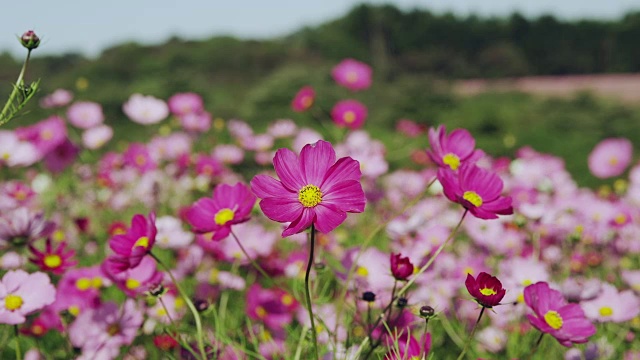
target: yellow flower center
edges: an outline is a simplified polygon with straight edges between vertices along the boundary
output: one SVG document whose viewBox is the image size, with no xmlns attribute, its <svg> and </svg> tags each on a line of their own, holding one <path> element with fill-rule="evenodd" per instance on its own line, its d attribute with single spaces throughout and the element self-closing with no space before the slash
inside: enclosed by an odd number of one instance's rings
<svg viewBox="0 0 640 360">
<path fill-rule="evenodd" d="M 12 311 L 20 309 L 23 304 L 23 300 L 20 296 L 11 294 L 9 294 L 5 299 L 5 308 L 10 311 Z"/>
<path fill-rule="evenodd" d="M 40 136 L 41 139 L 45 140 L 49 140 L 53 138 L 53 133 L 51 130 L 47 129 L 41 131 Z"/>
<path fill-rule="evenodd" d="M 308 208 L 317 206 L 322 200 L 322 193 L 318 187 L 310 184 L 305 186 L 299 191 L 299 195 L 298 197 L 300 202 L 303 206 Z"/>
<path fill-rule="evenodd" d="M 102 285 L 102 278 L 98 276 L 95 276 L 91 281 L 91 286 L 97 289 L 99 289 Z"/>
<path fill-rule="evenodd" d="M 142 247 L 146 249 L 149 247 L 149 238 L 145 236 L 142 236 L 135 242 L 133 247 Z"/>
<path fill-rule="evenodd" d="M 481 197 L 476 192 L 472 191 L 465 191 L 463 195 L 463 198 L 472 204 L 476 207 L 480 207 L 483 203 L 483 201 Z"/>
<path fill-rule="evenodd" d="M 281 301 L 283 305 L 288 306 L 292 304 L 293 302 L 293 298 L 292 296 L 288 294 L 284 294 L 281 298 Z"/>
<path fill-rule="evenodd" d="M 233 210 L 226 208 L 219 210 L 215 215 L 214 220 L 216 224 L 222 226 L 226 224 L 228 222 L 234 219 L 235 214 Z"/>
<path fill-rule="evenodd" d="M 145 156 L 140 154 L 135 157 L 135 162 L 138 166 L 142 166 L 145 165 L 146 161 L 146 160 Z"/>
<path fill-rule="evenodd" d="M 563 320 L 561 316 L 560 316 L 558 312 L 551 310 L 544 315 L 544 319 L 547 324 L 552 328 L 556 330 L 560 329 L 563 325 Z"/>
<path fill-rule="evenodd" d="M 367 268 L 361 266 L 357 268 L 356 273 L 361 276 L 366 276 L 368 275 L 368 271 Z"/>
<path fill-rule="evenodd" d="M 605 306 L 606 307 L 601 307 L 599 310 L 599 314 L 604 317 L 607 317 L 612 315 L 613 314 L 613 310 L 611 307 Z"/>
<path fill-rule="evenodd" d="M 130 278 L 128 280 L 127 278 L 125 285 L 127 289 L 134 290 L 138 288 L 141 284 L 138 280 Z"/>
<path fill-rule="evenodd" d="M 484 295 L 485 296 L 489 296 L 497 294 L 497 293 L 494 289 L 490 288 L 482 288 L 484 289 L 480 289 L 480 293 Z"/>
<path fill-rule="evenodd" d="M 460 165 L 460 160 L 458 156 L 454 154 L 450 153 L 449 153 L 444 156 L 443 155 L 442 161 L 447 165 L 453 170 L 457 170 Z"/>
<path fill-rule="evenodd" d="M 616 216 L 615 219 L 616 224 L 620 225 L 624 224 L 627 220 L 627 216 L 624 214 L 620 214 Z"/>
<path fill-rule="evenodd" d="M 53 269 L 57 268 L 62 264 L 62 260 L 60 256 L 55 254 L 49 254 L 44 257 L 44 263 L 48 268 Z"/>
<path fill-rule="evenodd" d="M 353 83 L 357 81 L 358 80 L 358 76 L 356 72 L 355 71 L 351 71 L 346 74 L 346 79 L 349 83 Z"/>
<path fill-rule="evenodd" d="M 215 269 L 213 269 L 210 271 L 209 278 L 209 283 L 212 284 L 216 284 L 218 281 L 219 270 Z"/>
<path fill-rule="evenodd" d="M 352 111 L 346 111 L 343 116 L 344 121 L 348 124 L 350 124 L 354 122 L 356 118 L 356 116 L 354 112 Z"/>
<path fill-rule="evenodd" d="M 77 305 L 73 305 L 68 308 L 69 313 L 77 317 L 80 313 L 80 309 Z"/>
<path fill-rule="evenodd" d="M 608 161 L 610 165 L 614 166 L 618 164 L 618 160 L 619 161 L 617 157 L 613 156 L 608 160 L 610 161 Z"/>
<path fill-rule="evenodd" d="M 11 154 L 8 152 L 4 152 L 2 155 L 2 159 L 5 161 L 7 161 L 11 158 Z"/>
<path fill-rule="evenodd" d="M 303 96 L 301 99 L 301 104 L 302 104 L 304 108 L 309 108 L 313 103 L 313 98 L 309 96 Z"/>
<path fill-rule="evenodd" d="M 120 333 L 120 327 L 118 323 L 113 323 L 115 324 L 111 324 L 107 327 L 107 331 L 110 336 L 113 336 Z"/>
<path fill-rule="evenodd" d="M 31 332 L 35 335 L 40 335 L 44 334 L 44 328 L 40 325 L 34 324 L 36 325 L 32 325 L 31 330 Z"/>
<path fill-rule="evenodd" d="M 79 278 L 76 282 L 75 284 L 77 289 L 84 291 L 90 288 L 91 286 L 91 280 L 87 278 Z"/>
<path fill-rule="evenodd" d="M 261 306 L 258 306 L 256 309 L 256 313 L 259 318 L 264 318 L 267 314 L 266 310 Z"/>
<path fill-rule="evenodd" d="M 14 193 L 14 198 L 19 201 L 23 201 L 26 199 L 27 195 L 24 191 L 20 190 L 19 190 Z"/>
</svg>

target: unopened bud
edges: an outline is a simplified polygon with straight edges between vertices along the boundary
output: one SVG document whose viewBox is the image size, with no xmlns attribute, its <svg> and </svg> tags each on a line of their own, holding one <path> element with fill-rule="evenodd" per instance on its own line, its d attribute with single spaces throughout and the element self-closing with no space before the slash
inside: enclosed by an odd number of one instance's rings
<svg viewBox="0 0 640 360">
<path fill-rule="evenodd" d="M 375 301 L 375 297 L 376 297 L 375 293 L 374 293 L 370 291 L 366 291 L 368 292 L 364 292 L 362 296 L 362 299 L 367 302 L 371 302 Z"/>
<path fill-rule="evenodd" d="M 430 306 L 422 306 L 420 309 L 419 314 L 420 312 L 420 316 L 426 319 L 433 317 L 435 313 L 435 310 Z"/>
<path fill-rule="evenodd" d="M 209 302 L 205 300 L 199 299 L 198 299 L 194 301 L 194 305 L 198 311 L 198 312 L 202 312 L 208 309 L 209 307 Z"/>
<path fill-rule="evenodd" d="M 20 41 L 22 45 L 26 48 L 30 50 L 32 50 L 38 47 L 40 43 L 40 39 L 35 33 L 33 30 L 28 30 L 20 37 Z"/>
<path fill-rule="evenodd" d="M 396 305 L 399 308 L 403 308 L 407 306 L 408 302 L 408 300 L 406 298 L 402 297 L 397 300 Z"/>
</svg>

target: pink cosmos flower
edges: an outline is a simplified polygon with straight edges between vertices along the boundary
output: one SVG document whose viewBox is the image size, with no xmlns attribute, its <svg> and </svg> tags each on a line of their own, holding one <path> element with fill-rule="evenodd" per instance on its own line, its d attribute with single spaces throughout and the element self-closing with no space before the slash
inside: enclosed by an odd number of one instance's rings
<svg viewBox="0 0 640 360">
<path fill-rule="evenodd" d="M 270 124 L 267 130 L 267 134 L 271 135 L 272 137 L 277 139 L 280 138 L 285 138 L 293 136 L 297 133 L 298 129 L 296 124 L 293 120 L 289 119 L 281 119 L 275 121 Z"/>
<path fill-rule="evenodd" d="M 151 212 L 147 218 L 140 214 L 136 214 L 132 219 L 131 226 L 125 234 L 117 235 L 113 236 L 109 241 L 109 245 L 115 254 L 108 257 L 106 261 L 110 273 L 117 274 L 131 268 L 138 266 L 143 258 L 150 252 L 155 242 L 157 231 L 155 224 L 155 213 Z"/>
<path fill-rule="evenodd" d="M 93 102 L 83 101 L 81 102 L 77 102 L 70 106 L 67 111 L 67 117 L 70 123 L 74 126 L 83 129 L 87 129 L 92 128 L 103 123 L 104 119 L 104 115 L 100 104 Z"/>
<path fill-rule="evenodd" d="M 407 332 L 403 332 L 394 339 L 391 337 L 385 337 L 389 350 L 385 355 L 384 360 L 402 360 L 423 359 L 427 359 L 431 346 L 431 334 L 428 333 L 423 336 L 421 340 L 422 344 Z M 394 346 L 397 341 L 397 348 Z"/>
<path fill-rule="evenodd" d="M 590 170 L 593 175 L 599 178 L 608 178 L 617 176 L 623 173 L 632 160 L 633 147 L 630 141 L 624 138 L 609 138 L 598 143 L 589 155 L 588 160 L 588 165 Z"/>
<path fill-rule="evenodd" d="M 299 90 L 293 99 L 291 105 L 292 109 L 297 112 L 303 112 L 307 110 L 313 106 L 315 99 L 316 94 L 314 89 L 310 86 L 305 86 Z"/>
<path fill-rule="evenodd" d="M 370 66 L 354 59 L 349 58 L 342 61 L 332 69 L 332 76 L 336 82 L 336 83 L 353 91 L 357 91 L 366 89 L 370 87 L 372 82 L 372 70 Z"/>
<path fill-rule="evenodd" d="M 32 206 L 36 199 L 36 193 L 27 185 L 19 181 L 8 181 L 0 185 L 0 211 L 4 213 L 6 211 L 15 209 L 19 207 L 28 207 Z"/>
<path fill-rule="evenodd" d="M 56 289 L 51 283 L 49 277 L 44 273 L 38 272 L 30 274 L 22 270 L 17 270 L 13 271 L 9 271 L 5 274 L 0 282 L 0 323 L 14 325 L 26 322 L 26 316 L 54 302 L 56 294 Z"/>
<path fill-rule="evenodd" d="M 168 106 L 170 111 L 175 115 L 179 116 L 191 113 L 200 113 L 204 111 L 204 106 L 203 101 L 201 96 L 196 93 L 188 92 L 186 93 L 177 93 L 172 96 L 168 99 Z"/>
<path fill-rule="evenodd" d="M 396 124 L 396 130 L 403 135 L 409 137 L 413 138 L 419 136 L 424 132 L 425 128 L 423 125 L 419 124 L 412 120 L 408 119 L 400 119 Z"/>
<path fill-rule="evenodd" d="M 66 251 L 67 242 L 62 242 L 55 248 L 53 247 L 51 238 L 47 238 L 44 251 L 40 251 L 31 244 L 30 243 L 29 248 L 34 257 L 30 258 L 30 262 L 34 263 L 37 266 L 43 271 L 47 271 L 57 275 L 60 275 L 70 268 L 76 265 L 77 261 L 71 260 L 75 254 L 75 250 L 70 249 Z"/>
<path fill-rule="evenodd" d="M 149 150 L 144 144 L 138 143 L 131 143 L 127 149 L 123 154 L 123 158 L 124 164 L 136 169 L 137 169 L 142 173 L 152 170 L 156 169 L 157 165 L 154 159 L 153 159 Z"/>
<path fill-rule="evenodd" d="M 43 160 L 47 169 L 53 173 L 59 173 L 65 170 L 69 166 L 73 164 L 77 157 L 80 151 L 79 147 L 67 138 L 53 150 L 46 154 Z"/>
<path fill-rule="evenodd" d="M 219 144 L 213 149 L 212 154 L 214 158 L 221 162 L 225 164 L 237 164 L 241 163 L 244 159 L 244 150 L 236 145 L 230 144 Z"/>
<path fill-rule="evenodd" d="M 289 149 L 279 149 L 274 158 L 274 167 L 280 181 L 274 179 L 266 175 L 257 175 L 251 182 L 253 192 L 261 199 L 260 206 L 265 215 L 274 221 L 290 223 L 281 235 L 285 237 L 301 232 L 313 224 L 321 233 L 328 233 L 341 224 L 346 218 L 346 212 L 363 212 L 366 201 L 360 180 L 361 174 L 358 162 L 347 156 L 336 161 L 336 155 L 331 143 L 322 140 L 312 144 L 305 145 L 299 156 Z"/>
<path fill-rule="evenodd" d="M 299 305 L 295 298 L 283 290 L 278 288 L 270 289 L 264 289 L 258 284 L 253 284 L 249 289 L 247 293 L 246 308 L 246 312 L 249 317 L 254 320 L 260 320 L 264 322 L 265 326 L 272 330 L 277 330 L 292 322 L 295 310 Z"/>
<path fill-rule="evenodd" d="M 155 124 L 165 119 L 169 114 L 169 108 L 165 102 L 152 96 L 146 96 L 139 94 L 133 94 L 123 106 L 124 113 L 134 122 L 144 125 Z"/>
<path fill-rule="evenodd" d="M 56 89 L 54 92 L 42 98 L 40 102 L 40 106 L 44 108 L 52 108 L 65 106 L 71 102 L 73 98 L 73 93 L 67 90 L 63 89 Z"/>
<path fill-rule="evenodd" d="M 211 177 L 219 175 L 223 172 L 224 168 L 216 158 L 212 156 L 206 155 L 200 154 L 202 155 L 198 155 L 195 165 L 196 173 L 199 175 L 204 175 L 208 177 Z"/>
<path fill-rule="evenodd" d="M 46 220 L 42 212 L 32 212 L 26 208 L 22 207 L 11 211 L 2 213 L 0 217 L 0 249 L 5 243 L 18 244 L 24 244 L 36 239 L 49 236 L 55 228 L 55 224 Z"/>
<path fill-rule="evenodd" d="M 115 284 L 119 288 L 127 295 L 133 297 L 139 294 L 143 294 L 157 287 L 162 284 L 163 274 L 157 271 L 157 266 L 155 260 L 145 255 L 138 266 L 116 274 L 106 273 Z M 106 270 L 108 271 L 108 266 Z"/>
<path fill-rule="evenodd" d="M 534 314 L 527 314 L 530 324 L 540 331 L 551 335 L 557 339 L 559 343 L 566 347 L 570 347 L 575 343 L 584 343 L 588 341 L 588 338 L 596 333 L 596 328 L 585 316 L 584 312 L 579 304 L 568 304 L 562 294 L 558 291 L 551 289 L 546 282 L 540 282 L 527 286 L 524 291 L 524 299 L 526 304 L 533 310 Z"/>
<path fill-rule="evenodd" d="M 113 130 L 110 126 L 106 125 L 98 125 L 98 126 L 85 130 L 82 135 L 82 142 L 84 147 L 88 149 L 94 150 L 100 148 L 110 140 L 113 136 Z"/>
<path fill-rule="evenodd" d="M 447 136 L 445 126 L 441 125 L 436 129 L 430 128 L 428 133 L 431 150 L 427 150 L 427 153 L 433 162 L 435 162 L 439 167 L 448 168 L 455 171 L 465 162 L 475 162 L 485 154 L 480 150 L 474 150 L 475 146 L 475 140 L 467 130 L 463 129 L 456 129 Z"/>
<path fill-rule="evenodd" d="M 179 120 L 181 125 L 185 130 L 193 132 L 205 132 L 209 130 L 211 126 L 212 120 L 212 115 L 208 112 L 203 111 L 196 113 L 190 113 L 184 114 L 179 116 Z"/>
<path fill-rule="evenodd" d="M 20 140 L 26 140 L 33 143 L 42 157 L 52 151 L 67 139 L 67 131 L 64 121 L 59 116 L 53 116 L 27 127 L 16 128 L 15 132 Z"/>
<path fill-rule="evenodd" d="M 409 276 L 413 274 L 414 270 L 414 266 L 408 257 L 404 257 L 399 253 L 395 254 L 393 252 L 390 256 L 390 264 L 391 272 L 393 276 L 396 280 L 407 280 Z"/>
<path fill-rule="evenodd" d="M 15 132 L 11 131 L 0 131 L 0 165 L 5 165 L 10 167 L 19 166 L 28 166 L 33 164 L 39 160 L 41 156 L 35 145 L 28 141 L 21 140 Z"/>
<path fill-rule="evenodd" d="M 349 99 L 338 102 L 331 111 L 331 116 L 334 122 L 340 127 L 347 127 L 351 129 L 359 129 L 364 123 L 368 115 L 367 107 L 358 101 Z"/>
<path fill-rule="evenodd" d="M 495 277 L 482 271 L 475 279 L 471 274 L 467 274 L 467 278 L 465 282 L 465 285 L 468 291 L 481 306 L 489 308 L 499 305 L 506 293 L 506 290 L 502 288 L 501 282 Z"/>
<path fill-rule="evenodd" d="M 116 359 L 122 347 L 131 344 L 135 338 L 143 321 L 143 314 L 137 307 L 133 299 L 128 299 L 121 309 L 114 302 L 106 302 L 99 307 L 82 313 L 71 325 L 69 329 L 69 338 L 74 347 L 81 348 L 82 352 L 80 359 Z"/>
<path fill-rule="evenodd" d="M 195 202 L 186 212 L 185 217 L 187 222 L 193 226 L 193 230 L 198 233 L 213 233 L 211 239 L 216 241 L 227 237 L 231 231 L 231 226 L 237 224 L 245 222 L 249 220 L 250 214 L 256 200 L 255 196 L 247 186 L 241 183 L 238 183 L 233 186 L 225 184 L 221 184 L 215 187 L 213 194 L 213 198 L 202 198 Z"/>
<path fill-rule="evenodd" d="M 452 170 L 444 168 L 439 168 L 437 178 L 442 185 L 444 193 L 449 200 L 460 204 L 478 218 L 487 219 L 497 219 L 499 215 L 509 215 L 513 213 L 513 209 L 511 205 L 512 201 L 511 197 L 502 197 L 503 183 L 499 176 L 474 164 L 464 163 L 459 169 L 457 174 Z"/>
<path fill-rule="evenodd" d="M 609 322 L 620 323 L 629 321 L 640 314 L 640 298 L 634 294 L 632 290 L 628 290 L 620 292 L 612 284 L 604 283 L 600 294 L 595 299 L 582 302 L 581 304 L 588 318 L 594 320 L 602 322 Z"/>
</svg>

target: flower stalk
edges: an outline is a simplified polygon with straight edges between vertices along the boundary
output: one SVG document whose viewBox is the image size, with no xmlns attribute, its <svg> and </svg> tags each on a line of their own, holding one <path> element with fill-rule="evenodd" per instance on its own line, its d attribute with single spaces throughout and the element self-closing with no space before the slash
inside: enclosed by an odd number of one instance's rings
<svg viewBox="0 0 640 360">
<path fill-rule="evenodd" d="M 315 227 L 313 223 L 310 228 L 310 244 L 309 257 L 307 266 L 305 274 L 305 293 L 307 308 L 309 315 L 311 326 L 311 330 L 313 343 L 313 347 L 315 355 L 315 360 L 319 359 L 317 344 L 317 335 L 312 307 L 312 304 L 310 294 L 310 286 L 309 281 L 311 268 L 314 260 L 315 236 Z"/>
<path fill-rule="evenodd" d="M 482 306 L 482 308 L 480 312 L 477 320 L 473 328 L 467 341 L 466 342 L 464 347 L 462 351 L 456 360 L 460 360 L 464 359 L 464 355 L 465 355 L 470 345 L 473 340 L 474 336 L 482 317 L 486 308 L 486 307 Z"/>
</svg>

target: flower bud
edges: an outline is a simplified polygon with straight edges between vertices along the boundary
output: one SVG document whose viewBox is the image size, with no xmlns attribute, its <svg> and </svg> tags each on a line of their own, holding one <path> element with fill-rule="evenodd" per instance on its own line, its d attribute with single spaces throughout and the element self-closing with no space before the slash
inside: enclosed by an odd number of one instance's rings
<svg viewBox="0 0 640 360">
<path fill-rule="evenodd" d="M 422 306 L 419 311 L 421 317 L 427 319 L 433 317 L 435 313 L 435 309 L 430 306 Z"/>
<path fill-rule="evenodd" d="M 398 308 L 402 308 L 406 307 L 408 303 L 408 299 L 403 297 L 402 297 L 397 300 L 396 305 Z"/>
<path fill-rule="evenodd" d="M 368 292 L 364 292 L 362 296 L 362 299 L 367 302 L 371 302 L 375 301 L 375 297 L 376 297 L 375 293 L 374 293 L 370 291 L 366 291 Z"/>
<path fill-rule="evenodd" d="M 38 47 L 40 43 L 40 39 L 35 33 L 33 30 L 28 30 L 20 37 L 20 41 L 22 45 L 26 48 L 30 50 L 32 50 Z"/>
</svg>

